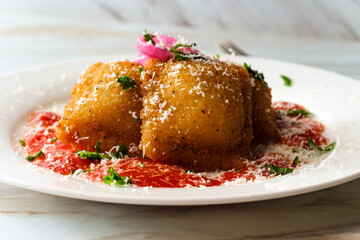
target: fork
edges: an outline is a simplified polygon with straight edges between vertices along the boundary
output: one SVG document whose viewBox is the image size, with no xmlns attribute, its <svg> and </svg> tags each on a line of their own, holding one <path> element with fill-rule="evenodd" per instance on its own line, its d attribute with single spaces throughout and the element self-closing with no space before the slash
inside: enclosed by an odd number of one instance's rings
<svg viewBox="0 0 360 240">
<path fill-rule="evenodd" d="M 218 44 L 218 47 L 225 52 L 230 54 L 234 53 L 236 55 L 250 56 L 249 55 L 234 43 L 232 41 L 228 40 L 229 41 L 222 42 Z"/>
</svg>

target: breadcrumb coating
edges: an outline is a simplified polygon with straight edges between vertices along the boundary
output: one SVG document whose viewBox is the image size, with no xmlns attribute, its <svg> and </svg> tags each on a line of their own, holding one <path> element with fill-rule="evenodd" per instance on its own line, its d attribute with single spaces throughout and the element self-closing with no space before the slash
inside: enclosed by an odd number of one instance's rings
<svg viewBox="0 0 360 240">
<path fill-rule="evenodd" d="M 101 147 L 102 151 L 108 151 L 114 146 L 120 144 L 125 144 L 128 146 L 132 143 L 139 144 L 141 136 L 140 131 L 141 122 L 134 120 L 140 116 L 140 111 L 142 107 L 140 83 L 139 64 L 128 62 L 99 63 L 94 64 L 87 69 L 73 89 L 70 101 L 65 107 L 64 114 L 57 128 L 57 137 L 61 142 L 70 144 L 74 147 L 91 151 L 95 149 L 96 142 L 101 140 Z M 128 90 L 124 90 L 116 80 L 121 76 L 127 76 L 135 81 L 137 86 L 133 89 Z"/>
<path fill-rule="evenodd" d="M 241 168 L 243 161 L 250 156 L 250 144 L 252 137 L 252 120 L 251 86 L 248 80 L 250 77 L 247 71 L 241 67 L 218 61 L 198 61 L 194 60 L 162 62 L 152 59 L 145 66 L 146 72 L 143 78 L 142 88 L 144 92 L 142 116 L 143 121 L 142 130 L 141 148 L 149 158 L 158 161 L 179 165 L 197 171 L 207 171 L 221 169 Z"/>
</svg>

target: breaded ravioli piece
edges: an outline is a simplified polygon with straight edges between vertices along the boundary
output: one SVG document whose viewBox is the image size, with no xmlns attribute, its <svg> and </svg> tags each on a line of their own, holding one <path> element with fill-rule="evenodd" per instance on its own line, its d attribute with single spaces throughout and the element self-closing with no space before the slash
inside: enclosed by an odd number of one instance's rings
<svg viewBox="0 0 360 240">
<path fill-rule="evenodd" d="M 64 114 L 57 128 L 57 137 L 61 142 L 70 144 L 74 147 L 93 151 L 97 141 L 101 141 L 101 147 L 102 151 L 108 151 L 114 146 L 120 144 L 125 144 L 128 146 L 132 143 L 139 144 L 141 135 L 139 118 L 141 108 L 142 108 L 140 83 L 139 64 L 128 62 L 114 62 L 110 63 L 96 63 L 89 67 L 81 77 L 72 91 L 72 96 L 69 103 L 65 107 Z M 124 81 L 123 86 L 117 81 L 119 77 Z M 133 84 L 132 80 L 136 82 Z"/>
<path fill-rule="evenodd" d="M 250 144 L 252 137 L 252 127 L 251 116 L 252 112 L 250 77 L 247 71 L 243 68 L 215 60 L 208 61 L 194 60 L 179 61 L 175 60 L 163 62 L 151 58 L 145 66 L 142 87 L 144 92 L 142 116 L 143 121 L 142 130 L 142 137 L 140 146 L 147 157 L 157 161 L 179 165 L 195 171 L 210 171 L 218 169 L 224 169 L 241 168 L 244 160 L 250 156 Z"/>
<path fill-rule="evenodd" d="M 244 67 L 249 73 L 251 77 L 248 80 L 250 83 L 252 90 L 252 100 L 253 104 L 252 115 L 252 119 L 254 132 L 254 143 L 265 143 L 276 139 L 279 135 L 276 123 L 276 114 L 274 110 L 271 105 L 272 101 L 271 88 L 269 88 L 267 83 L 265 82 L 264 75 L 256 70 L 252 69 L 248 64 L 244 63 Z"/>
<path fill-rule="evenodd" d="M 265 142 L 271 140 L 276 139 L 279 135 L 278 129 L 276 123 L 276 114 L 274 110 L 271 105 L 272 103 L 272 99 L 271 90 L 266 83 L 266 82 L 251 78 L 250 80 L 253 86 L 252 95 L 253 107 L 252 114 L 252 118 L 254 133 L 254 142 Z"/>
</svg>

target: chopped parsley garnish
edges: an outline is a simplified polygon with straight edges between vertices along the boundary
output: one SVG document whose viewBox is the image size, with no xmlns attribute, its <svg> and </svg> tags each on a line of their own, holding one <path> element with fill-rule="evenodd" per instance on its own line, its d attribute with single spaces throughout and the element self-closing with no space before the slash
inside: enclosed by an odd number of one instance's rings
<svg viewBox="0 0 360 240">
<path fill-rule="evenodd" d="M 289 115 L 301 115 L 305 116 L 313 114 L 312 113 L 308 111 L 301 109 L 297 109 L 293 110 L 288 110 L 286 114 Z"/>
<path fill-rule="evenodd" d="M 297 166 L 298 163 L 299 165 L 300 160 L 298 156 L 297 155 L 294 159 L 292 164 L 296 166 Z"/>
<path fill-rule="evenodd" d="M 149 41 L 154 45 L 156 45 L 155 41 L 152 39 L 157 36 L 148 33 L 146 29 L 144 32 L 146 32 L 142 35 L 144 36 L 143 39 L 145 42 L 149 42 Z"/>
<path fill-rule="evenodd" d="M 264 79 L 264 77 L 263 73 L 258 72 L 257 70 L 253 70 L 251 67 L 251 65 L 248 65 L 248 64 L 244 62 L 244 68 L 248 71 L 252 78 L 253 78 L 263 83 L 266 83 Z"/>
<path fill-rule="evenodd" d="M 178 49 L 179 47 L 188 46 L 190 47 L 190 45 L 178 44 L 174 46 L 175 47 L 170 48 L 170 52 L 174 53 L 175 55 L 175 59 L 181 60 L 185 60 L 189 58 L 183 55 L 186 55 L 179 49 Z"/>
<path fill-rule="evenodd" d="M 219 59 L 220 57 L 220 55 L 218 54 L 216 54 L 216 58 Z"/>
<path fill-rule="evenodd" d="M 293 169 L 284 167 L 279 167 L 272 164 L 265 166 L 265 168 L 270 171 L 270 174 L 276 174 L 285 175 L 293 172 Z"/>
<path fill-rule="evenodd" d="M 105 183 L 109 185 L 118 185 L 122 186 L 126 184 L 130 184 L 133 183 L 129 177 L 124 177 L 120 176 L 117 172 L 115 172 L 112 165 L 111 168 L 108 170 L 106 171 L 111 175 L 107 175 L 103 177 L 104 184 Z"/>
<path fill-rule="evenodd" d="M 128 151 L 126 145 L 117 145 L 117 151 L 112 151 L 110 154 L 115 158 L 124 158 L 124 155 L 125 157 L 128 153 Z"/>
<path fill-rule="evenodd" d="M 98 140 L 95 147 L 95 151 L 97 152 L 101 152 L 101 146 L 100 148 L 101 143 L 102 142 Z"/>
<path fill-rule="evenodd" d="M 239 169 L 235 169 L 235 172 L 242 172 L 244 170 Z"/>
<path fill-rule="evenodd" d="M 143 168 L 145 167 L 145 164 L 144 164 L 140 162 L 139 161 L 139 166 Z"/>
<path fill-rule="evenodd" d="M 51 130 L 49 127 L 48 132 L 52 133 L 53 132 L 52 129 Z"/>
<path fill-rule="evenodd" d="M 89 169 L 91 170 L 82 170 L 78 173 L 83 173 L 90 172 L 93 170 Z M 73 169 L 72 171 L 72 175 L 73 174 L 80 169 Z"/>
<path fill-rule="evenodd" d="M 123 90 L 128 90 L 132 89 L 136 87 L 136 84 L 134 80 L 130 78 L 126 75 L 118 77 L 117 82 L 119 82 L 121 87 L 123 87 Z"/>
<path fill-rule="evenodd" d="M 290 87 L 292 86 L 292 80 L 288 77 L 284 75 L 280 75 L 280 76 L 283 80 L 284 81 L 284 85 Z"/>
<path fill-rule="evenodd" d="M 178 44 L 168 50 L 171 50 L 169 51 L 175 54 L 175 59 L 182 61 L 185 60 L 192 58 L 195 59 L 206 59 L 198 54 L 194 53 L 185 54 L 178 48 L 181 47 L 191 48 L 196 46 L 196 43 L 193 43 L 189 45 L 185 44 Z"/>
<path fill-rule="evenodd" d="M 136 123 L 140 121 L 140 117 L 136 117 L 138 118 L 134 118 L 134 122 Z"/>
<path fill-rule="evenodd" d="M 50 138 L 52 139 L 49 141 L 53 142 L 51 143 L 56 142 L 57 138 L 56 137 L 52 137 L 54 138 Z"/>
<path fill-rule="evenodd" d="M 195 171 L 191 170 L 185 170 L 186 173 L 195 173 Z"/>
<path fill-rule="evenodd" d="M 87 159 L 92 161 L 97 160 L 108 159 L 112 159 L 108 155 L 99 153 L 100 152 L 92 152 L 85 150 L 79 150 L 75 152 L 75 154 L 80 156 L 81 159 Z"/>
<path fill-rule="evenodd" d="M 25 140 L 19 140 L 19 142 L 21 146 L 25 146 Z"/>
<path fill-rule="evenodd" d="M 81 159 L 87 159 L 92 161 L 97 160 L 108 159 L 112 159 L 108 155 L 100 153 L 101 151 L 101 146 L 100 148 L 101 142 L 99 141 L 97 141 L 95 148 L 95 152 L 91 152 L 86 150 L 79 150 L 75 152 L 75 154 L 80 156 Z"/>
<path fill-rule="evenodd" d="M 274 109 L 276 113 L 276 119 L 282 120 L 280 119 L 282 119 L 282 115 L 280 111 L 276 108 L 274 108 Z"/>
<path fill-rule="evenodd" d="M 308 138 L 308 146 L 310 150 L 311 148 L 312 147 L 318 151 L 324 153 L 330 152 L 331 151 L 335 148 L 336 144 L 336 142 L 334 142 L 323 148 L 319 147 L 311 138 Z"/>
<path fill-rule="evenodd" d="M 140 66 L 138 69 L 140 75 L 143 71 L 143 67 Z"/>
<path fill-rule="evenodd" d="M 33 161 L 37 158 L 41 156 L 44 156 L 45 158 L 45 154 L 41 151 L 43 150 L 41 150 L 33 156 L 30 155 L 25 158 L 29 161 Z"/>
</svg>

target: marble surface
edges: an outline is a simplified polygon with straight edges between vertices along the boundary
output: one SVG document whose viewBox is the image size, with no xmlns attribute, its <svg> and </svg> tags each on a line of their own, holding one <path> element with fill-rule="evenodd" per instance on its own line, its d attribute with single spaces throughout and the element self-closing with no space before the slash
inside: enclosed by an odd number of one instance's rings
<svg viewBox="0 0 360 240">
<path fill-rule="evenodd" d="M 138 34 L 146 28 L 151 31 L 157 30 L 173 34 L 180 33 L 198 44 L 200 48 L 209 53 L 221 53 L 215 44 L 230 38 L 251 55 L 296 62 L 318 67 L 360 79 L 360 1 L 283 1 L 279 0 L 263 1 L 167 1 L 163 0 L 141 1 L 117 1 L 101 0 L 85 1 L 55 0 L 51 1 L 39 0 L 30 1 L 22 0 L 12 1 L 0 0 L 0 75 L 44 63 L 94 56 L 135 53 L 134 42 Z M 360 239 L 360 179 L 339 186 L 316 192 L 287 198 L 258 202 L 217 206 L 177 207 L 158 207 L 106 204 L 58 197 L 26 190 L 0 183 L 0 239 L 174 239 Z"/>
</svg>

